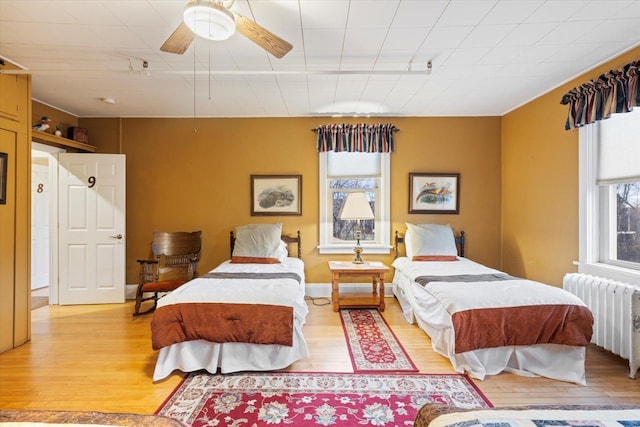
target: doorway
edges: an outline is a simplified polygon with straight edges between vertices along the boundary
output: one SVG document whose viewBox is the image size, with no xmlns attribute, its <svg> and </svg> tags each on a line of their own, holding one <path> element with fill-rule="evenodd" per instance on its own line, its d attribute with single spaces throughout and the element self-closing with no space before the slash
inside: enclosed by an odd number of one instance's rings
<svg viewBox="0 0 640 427">
<path fill-rule="evenodd" d="M 55 277 L 57 269 L 53 268 L 52 257 L 57 251 L 56 231 L 50 224 L 57 224 L 57 215 L 53 208 L 52 199 L 57 193 L 55 186 L 57 181 L 56 174 L 51 168 L 56 164 L 51 161 L 53 153 L 63 153 L 67 150 L 38 143 L 32 141 L 31 207 L 31 308 L 35 309 L 51 303 L 57 303 L 57 294 L 53 296 L 54 288 L 51 282 L 51 277 Z"/>
</svg>

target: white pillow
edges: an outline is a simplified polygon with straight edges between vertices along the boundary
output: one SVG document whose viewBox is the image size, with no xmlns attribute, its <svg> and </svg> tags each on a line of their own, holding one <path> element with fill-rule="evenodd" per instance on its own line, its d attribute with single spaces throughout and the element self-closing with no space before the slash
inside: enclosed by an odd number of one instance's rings
<svg viewBox="0 0 640 427">
<path fill-rule="evenodd" d="M 413 247 L 411 239 L 411 234 L 408 229 L 404 237 L 404 241 L 406 257 L 411 258 L 413 257 Z"/>
<path fill-rule="evenodd" d="M 413 260 L 428 261 L 448 261 L 457 259 L 457 248 L 453 231 L 449 225 L 429 224 L 414 224 L 406 223 L 410 242 L 410 251 L 407 252 L 407 256 Z"/>
<path fill-rule="evenodd" d="M 283 260 L 289 256 L 288 248 L 287 243 L 281 240 L 277 250 L 275 254 L 277 259 L 278 259 L 282 262 Z"/>
<path fill-rule="evenodd" d="M 236 236 L 231 263 L 279 263 L 283 253 L 281 236 L 282 228 L 282 223 L 277 224 L 252 224 L 236 227 Z"/>
</svg>

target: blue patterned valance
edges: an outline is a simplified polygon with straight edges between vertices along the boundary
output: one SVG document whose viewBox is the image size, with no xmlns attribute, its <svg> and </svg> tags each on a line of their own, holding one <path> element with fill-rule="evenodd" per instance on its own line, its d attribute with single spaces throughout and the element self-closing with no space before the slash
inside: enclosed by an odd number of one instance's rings
<svg viewBox="0 0 640 427">
<path fill-rule="evenodd" d="M 569 111 L 565 126 L 567 130 L 583 126 L 601 120 L 609 118 L 614 113 L 623 113 L 631 111 L 634 107 L 640 105 L 640 60 L 636 60 L 618 70 L 612 70 L 580 86 L 573 89 L 563 96 L 561 104 L 569 104 Z"/>
<path fill-rule="evenodd" d="M 318 152 L 332 151 L 339 152 L 383 152 L 390 153 L 394 151 L 394 133 L 399 130 L 393 124 L 325 124 L 313 129 L 317 134 L 317 148 Z"/>
</svg>

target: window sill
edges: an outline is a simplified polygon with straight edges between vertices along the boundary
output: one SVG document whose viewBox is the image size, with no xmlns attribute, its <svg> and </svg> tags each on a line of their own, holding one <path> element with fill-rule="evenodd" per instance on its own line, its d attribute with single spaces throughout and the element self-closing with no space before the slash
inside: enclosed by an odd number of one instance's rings
<svg viewBox="0 0 640 427">
<path fill-rule="evenodd" d="M 320 254 L 352 254 L 355 243 L 347 244 L 323 245 L 317 246 Z M 387 254 L 391 253 L 392 247 L 387 245 L 363 245 L 363 254 Z"/>
<path fill-rule="evenodd" d="M 579 273 L 589 274 L 636 285 L 640 285 L 640 271 L 608 264 L 598 263 L 582 263 L 578 261 L 574 261 L 574 264 L 578 266 Z"/>
</svg>

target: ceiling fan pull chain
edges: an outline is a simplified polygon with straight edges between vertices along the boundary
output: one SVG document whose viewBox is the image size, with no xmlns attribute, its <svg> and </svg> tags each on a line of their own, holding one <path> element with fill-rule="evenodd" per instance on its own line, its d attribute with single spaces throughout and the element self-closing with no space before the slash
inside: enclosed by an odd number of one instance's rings
<svg viewBox="0 0 640 427">
<path fill-rule="evenodd" d="M 193 132 L 197 134 L 196 119 L 197 115 L 196 114 L 196 43 L 194 39 L 193 60 Z"/>
<path fill-rule="evenodd" d="M 208 43 L 209 50 L 208 51 L 208 66 L 209 70 L 208 87 L 208 96 L 209 94 L 208 100 L 211 101 L 211 65 L 212 47 L 212 43 Z"/>
</svg>

